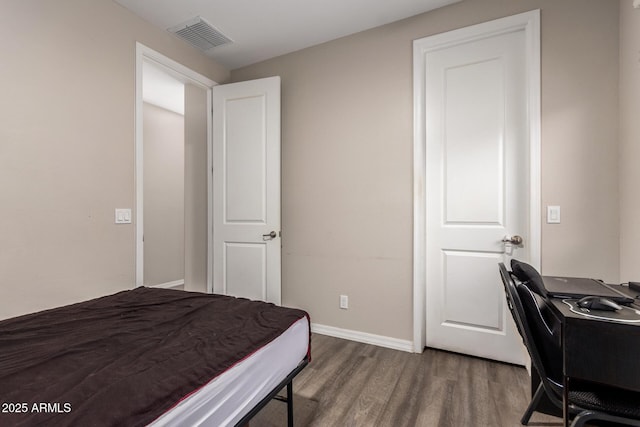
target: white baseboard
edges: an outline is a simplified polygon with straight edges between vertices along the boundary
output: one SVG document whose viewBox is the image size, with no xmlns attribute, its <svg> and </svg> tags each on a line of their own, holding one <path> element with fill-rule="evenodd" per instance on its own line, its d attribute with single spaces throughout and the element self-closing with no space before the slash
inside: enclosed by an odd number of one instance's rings
<svg viewBox="0 0 640 427">
<path fill-rule="evenodd" d="M 167 282 L 150 286 L 150 287 L 159 288 L 174 288 L 179 287 L 184 285 L 184 280 L 177 280 L 175 281 Z"/>
<path fill-rule="evenodd" d="M 349 340 L 378 346 L 407 352 L 413 352 L 413 342 L 411 341 L 378 335 L 357 331 L 350 330 L 329 326 L 313 323 L 311 323 L 311 332 L 320 334 Z"/>
</svg>

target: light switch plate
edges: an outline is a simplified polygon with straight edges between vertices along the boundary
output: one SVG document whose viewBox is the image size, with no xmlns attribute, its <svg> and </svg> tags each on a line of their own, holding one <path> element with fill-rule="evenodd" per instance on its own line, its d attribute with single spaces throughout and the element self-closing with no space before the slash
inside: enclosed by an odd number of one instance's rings
<svg viewBox="0 0 640 427">
<path fill-rule="evenodd" d="M 550 224 L 559 224 L 561 221 L 561 213 L 560 206 L 547 206 L 547 223 Z"/>
<path fill-rule="evenodd" d="M 132 221 L 131 209 L 125 208 L 116 208 L 115 211 L 115 223 L 118 224 L 130 224 Z"/>
<path fill-rule="evenodd" d="M 340 295 L 340 308 L 343 309 L 348 309 L 348 296 L 346 295 Z"/>
</svg>

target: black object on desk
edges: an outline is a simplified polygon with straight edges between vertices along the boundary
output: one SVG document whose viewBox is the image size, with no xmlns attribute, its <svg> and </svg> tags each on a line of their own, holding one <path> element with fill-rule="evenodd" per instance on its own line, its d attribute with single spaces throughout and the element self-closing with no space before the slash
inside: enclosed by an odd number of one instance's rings
<svg viewBox="0 0 640 427">
<path fill-rule="evenodd" d="M 640 323 L 640 310 L 638 310 L 633 306 L 617 306 L 615 310 L 603 309 L 600 307 L 589 307 L 581 306 L 581 300 L 567 299 L 562 299 L 563 303 L 570 307 L 570 310 L 574 313 L 587 318 L 598 320 L 612 321 L 618 323 Z"/>
<path fill-rule="evenodd" d="M 578 300 L 576 303 L 577 308 L 586 312 L 593 310 L 600 311 L 617 311 L 622 309 L 622 306 L 610 299 L 605 297 L 595 296 L 587 296 Z"/>
<path fill-rule="evenodd" d="M 630 287 L 628 288 L 637 292 L 640 292 L 640 282 L 637 282 L 629 281 L 628 286 Z"/>
<path fill-rule="evenodd" d="M 629 304 L 634 302 L 634 298 L 630 297 L 613 287 L 598 280 L 587 278 L 544 276 L 542 278 L 549 297 L 556 298 L 572 298 L 579 299 L 589 296 L 598 296 L 607 298 L 619 304 Z"/>
</svg>

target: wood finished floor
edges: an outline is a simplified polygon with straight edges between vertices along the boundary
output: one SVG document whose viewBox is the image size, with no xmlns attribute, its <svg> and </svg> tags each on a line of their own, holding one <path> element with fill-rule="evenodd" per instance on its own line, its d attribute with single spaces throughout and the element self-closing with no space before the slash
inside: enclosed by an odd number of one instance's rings
<svg viewBox="0 0 640 427">
<path fill-rule="evenodd" d="M 413 354 L 321 335 L 315 333 L 312 338 L 312 361 L 294 380 L 296 427 L 360 426 L 491 427 L 516 427 L 530 399 L 528 374 L 524 368 L 437 350 L 428 350 L 421 354 Z M 275 401 L 266 406 L 267 411 L 250 423 L 252 427 L 260 427 L 264 425 L 286 425 L 285 404 Z M 561 419 L 534 412 L 529 426 L 562 426 Z"/>
</svg>

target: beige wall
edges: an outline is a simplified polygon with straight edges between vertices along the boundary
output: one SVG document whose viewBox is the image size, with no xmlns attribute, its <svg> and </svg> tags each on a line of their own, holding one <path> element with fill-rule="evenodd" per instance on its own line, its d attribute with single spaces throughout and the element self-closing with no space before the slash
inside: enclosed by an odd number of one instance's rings
<svg viewBox="0 0 640 427">
<path fill-rule="evenodd" d="M 620 265 L 621 273 L 619 278 L 623 281 L 640 281 L 640 126 L 640 9 L 633 9 L 631 0 L 621 0 L 620 7 L 620 176 Z"/>
<path fill-rule="evenodd" d="M 144 164 L 143 168 L 144 178 L 144 269 L 144 286 L 156 285 L 185 279 L 184 229 L 185 205 L 184 201 L 185 159 L 185 119 L 182 115 L 145 102 L 143 108 Z"/>
<path fill-rule="evenodd" d="M 185 232 L 185 289 L 191 291 L 207 292 L 207 245 L 208 223 L 207 219 L 208 211 L 207 162 L 207 92 L 201 88 L 190 84 L 185 84 Z"/>
<path fill-rule="evenodd" d="M 619 280 L 618 140 L 618 71 L 619 67 L 618 40 L 618 2 L 605 0 L 551 2 L 560 13 L 542 13 L 543 30 L 542 61 L 542 205 L 560 205 L 562 209 L 562 225 L 543 225 L 542 267 L 545 274 L 595 277 L 614 282 Z M 544 31 L 553 24 L 557 31 Z"/>
<path fill-rule="evenodd" d="M 542 271 L 555 274 L 580 274 L 616 280 L 618 276 L 617 132 L 618 126 L 618 3 L 610 0 L 472 0 L 233 71 L 233 82 L 279 74 L 282 78 L 283 304 L 309 309 L 312 322 L 408 340 L 412 340 L 412 40 L 450 30 L 534 9 L 541 9 L 542 56 L 542 203 L 562 205 L 562 225 L 542 225 Z M 338 309 L 339 294 L 349 294 L 350 310 Z"/>
<path fill-rule="evenodd" d="M 0 108 L 0 211 L 0 319 L 134 287 L 135 279 L 135 225 L 114 225 L 114 208 L 135 207 L 134 165 L 135 41 L 140 42 L 218 82 L 228 80 L 229 72 L 166 32 L 153 27 L 110 0 L 3 0 L 0 16 L 0 80 L 2 87 Z"/>
</svg>

